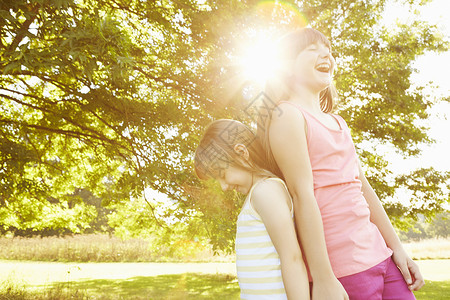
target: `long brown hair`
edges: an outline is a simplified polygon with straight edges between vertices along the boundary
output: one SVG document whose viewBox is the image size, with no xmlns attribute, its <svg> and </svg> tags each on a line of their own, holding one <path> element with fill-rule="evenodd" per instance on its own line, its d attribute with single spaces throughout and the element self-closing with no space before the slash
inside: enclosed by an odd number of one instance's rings
<svg viewBox="0 0 450 300">
<path fill-rule="evenodd" d="M 267 81 L 265 89 L 265 95 L 267 100 L 263 108 L 259 110 L 257 126 L 257 137 L 265 152 L 267 167 L 277 176 L 284 179 L 284 177 L 276 162 L 270 147 L 269 134 L 269 130 L 272 118 L 272 114 L 276 113 L 278 103 L 283 100 L 286 101 L 290 98 L 292 91 L 289 77 L 286 73 L 286 66 L 289 66 L 296 58 L 300 52 L 310 45 L 319 42 L 331 48 L 329 40 L 320 32 L 311 28 L 302 28 L 289 33 L 283 36 L 278 42 L 279 57 L 283 62 L 284 68 L 282 68 Z M 320 92 L 319 99 L 320 103 L 320 107 L 323 112 L 328 113 L 332 111 L 334 107 L 337 94 L 334 85 L 330 84 L 327 88 Z M 271 109 L 267 110 L 271 105 Z"/>
<path fill-rule="evenodd" d="M 238 121 L 227 119 L 221 119 L 213 122 L 208 126 L 197 148 L 194 159 L 194 165 L 197 176 L 201 179 L 207 179 L 212 178 L 216 179 L 220 176 L 222 171 L 230 165 L 237 166 L 259 175 L 274 176 L 266 167 L 266 163 L 264 155 L 264 151 L 255 134 L 249 127 Z M 250 159 L 246 160 L 233 149 L 236 144 L 243 144 L 247 148 Z"/>
</svg>

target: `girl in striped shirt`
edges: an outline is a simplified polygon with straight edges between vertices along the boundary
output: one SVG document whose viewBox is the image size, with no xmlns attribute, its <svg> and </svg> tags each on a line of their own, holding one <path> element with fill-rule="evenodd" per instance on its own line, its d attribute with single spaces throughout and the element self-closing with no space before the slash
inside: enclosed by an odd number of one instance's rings
<svg viewBox="0 0 450 300">
<path fill-rule="evenodd" d="M 223 190 L 234 190 L 247 195 L 237 221 L 236 248 L 236 257 L 237 275 L 241 291 L 241 299 L 310 299 L 308 278 L 300 247 L 298 243 L 293 220 L 293 209 L 292 200 L 283 181 L 265 169 L 264 153 L 253 132 L 245 125 L 237 121 L 224 119 L 215 121 L 209 125 L 195 153 L 195 167 L 197 175 L 202 179 L 212 178 L 219 181 Z"/>
</svg>

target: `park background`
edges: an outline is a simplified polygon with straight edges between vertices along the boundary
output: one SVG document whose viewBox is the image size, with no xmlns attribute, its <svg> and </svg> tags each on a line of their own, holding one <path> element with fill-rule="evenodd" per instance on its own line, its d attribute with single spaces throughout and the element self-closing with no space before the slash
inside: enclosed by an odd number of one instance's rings
<svg viewBox="0 0 450 300">
<path fill-rule="evenodd" d="M 207 123 L 217 118 L 230 117 L 254 125 L 250 104 L 256 99 L 271 71 L 270 57 L 273 43 L 283 32 L 305 26 L 317 28 L 330 38 L 337 63 L 335 81 L 340 99 L 337 111 L 348 123 L 368 177 L 381 199 L 408 252 L 418 260 L 427 281 L 426 287 L 415 295 L 420 299 L 447 299 L 450 292 L 448 196 L 450 162 L 448 155 L 450 72 L 448 5 L 444 0 L 426 1 L 335 1 L 331 0 L 297 1 L 120 1 L 13 0 L 1 2 L 0 161 L 0 274 L 2 299 L 216 299 L 237 299 L 239 294 L 233 263 L 235 219 L 243 197 L 232 192 L 223 194 L 214 182 L 199 182 L 192 170 L 192 154 Z"/>
</svg>

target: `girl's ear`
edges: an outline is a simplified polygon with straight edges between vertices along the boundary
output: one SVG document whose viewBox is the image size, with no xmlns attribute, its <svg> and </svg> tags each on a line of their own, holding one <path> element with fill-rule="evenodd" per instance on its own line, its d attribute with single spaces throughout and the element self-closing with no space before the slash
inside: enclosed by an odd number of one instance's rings
<svg viewBox="0 0 450 300">
<path fill-rule="evenodd" d="M 249 154 L 248 150 L 246 146 L 242 144 L 236 144 L 233 148 L 236 153 L 240 156 L 246 160 L 248 160 L 249 156 Z"/>
</svg>

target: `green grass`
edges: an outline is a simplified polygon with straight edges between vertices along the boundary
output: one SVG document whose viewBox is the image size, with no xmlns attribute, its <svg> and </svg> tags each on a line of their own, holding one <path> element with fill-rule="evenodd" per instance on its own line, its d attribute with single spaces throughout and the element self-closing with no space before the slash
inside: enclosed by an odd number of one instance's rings
<svg viewBox="0 0 450 300">
<path fill-rule="evenodd" d="M 96 280 L 82 281 L 74 283 L 72 289 L 84 290 L 91 294 L 99 294 L 104 295 L 114 290 L 114 295 L 119 295 L 125 299 L 208 299 L 239 299 L 239 288 L 235 276 L 217 274 L 215 275 L 210 275 L 191 273 L 186 274 L 170 275 L 164 275 L 149 277 L 136 277 L 123 280 Z"/>
<path fill-rule="evenodd" d="M 185 274 L 152 276 L 146 277 L 141 276 L 127 279 L 115 280 L 108 280 L 102 279 L 78 281 L 74 282 L 56 282 L 49 286 L 34 287 L 16 286 L 9 284 L 3 284 L 3 289 L 0 289 L 0 300 L 5 299 L 11 300 L 52 299 L 56 300 L 63 299 L 109 299 L 113 300 L 120 299 L 230 299 L 239 299 L 240 292 L 236 277 L 229 275 L 217 274 L 209 275 L 194 273 L 187 273 Z"/>
<path fill-rule="evenodd" d="M 425 285 L 421 290 L 414 292 L 415 295 L 418 300 L 448 300 L 450 297 L 450 280 L 448 281 L 426 281 Z"/>
<path fill-rule="evenodd" d="M 63 299 L 94 299 L 98 300 L 109 299 L 113 300 L 124 299 L 169 299 L 173 300 L 182 299 L 239 299 L 239 287 L 235 276 L 221 274 L 209 275 L 194 273 L 185 273 L 187 274 L 151 276 L 147 277 L 142 276 L 118 280 L 109 280 L 101 279 L 70 282 L 56 282 L 51 285 L 38 288 L 27 287 L 8 284 L 2 284 L 3 288 L 0 291 L 0 300 L 6 299 L 11 300 L 52 299 L 56 300 Z M 416 298 L 420 300 L 440 300 L 449 299 L 450 291 L 450 281 L 427 281 L 426 285 L 419 291 L 415 292 Z"/>
<path fill-rule="evenodd" d="M 0 258 L 9 259 L 20 259 L 29 261 L 6 261 L 0 271 L 0 280 L 7 280 L 0 283 L 0 300 L 62 299 L 85 300 L 92 299 L 99 300 L 134 299 L 239 299 L 239 287 L 235 276 L 226 273 L 222 267 L 216 270 L 217 266 L 209 263 L 206 271 L 198 266 L 190 265 L 187 271 L 193 273 L 176 274 L 179 269 L 172 266 L 177 264 L 149 264 L 117 263 L 121 261 L 226 261 L 230 264 L 233 256 L 213 256 L 209 250 L 202 249 L 198 252 L 190 251 L 197 245 L 190 242 L 180 248 L 179 254 L 175 255 L 169 251 L 153 252 L 149 241 L 135 240 L 123 241 L 117 238 L 100 235 L 86 235 L 61 238 L 0 238 Z M 431 300 L 450 299 L 450 276 L 447 272 L 449 260 L 437 258 L 448 258 L 450 254 L 450 239 L 405 244 L 405 248 L 415 257 L 431 258 L 433 260 L 417 261 L 425 278 L 429 278 L 425 287 L 415 293 L 418 300 Z M 112 261 L 116 263 L 62 263 L 61 261 Z M 60 261 L 60 263 L 31 262 L 28 260 L 49 261 Z M 148 268 L 154 268 L 158 273 L 148 272 Z M 122 275 L 117 277 L 109 277 L 117 274 Z"/>
</svg>

